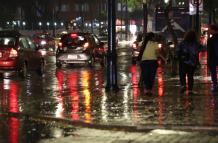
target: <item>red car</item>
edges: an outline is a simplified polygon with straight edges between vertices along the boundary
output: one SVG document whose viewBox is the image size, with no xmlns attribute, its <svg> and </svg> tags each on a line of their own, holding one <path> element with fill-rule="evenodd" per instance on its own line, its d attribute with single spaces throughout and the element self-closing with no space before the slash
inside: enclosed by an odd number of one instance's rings
<svg viewBox="0 0 218 143">
<path fill-rule="evenodd" d="M 27 71 L 31 70 L 35 70 L 36 71 L 41 75 L 43 74 L 44 70 L 44 52 L 40 50 L 38 50 L 36 46 L 33 42 L 29 37 L 23 35 L 16 31 L 12 31 L 8 30 L 9 31 L 0 31 L 0 73 L 13 73 L 17 72 L 20 76 L 25 77 L 26 77 L 27 73 Z"/>
</svg>

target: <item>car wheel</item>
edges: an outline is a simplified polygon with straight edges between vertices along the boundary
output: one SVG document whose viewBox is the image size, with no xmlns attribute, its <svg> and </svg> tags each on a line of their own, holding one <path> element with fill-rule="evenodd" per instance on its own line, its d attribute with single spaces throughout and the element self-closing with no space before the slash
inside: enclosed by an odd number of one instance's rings
<svg viewBox="0 0 218 143">
<path fill-rule="evenodd" d="M 42 60 L 40 66 L 38 70 L 38 74 L 41 76 L 44 74 L 45 70 L 45 64 L 44 60 Z"/>
<path fill-rule="evenodd" d="M 24 62 L 22 65 L 21 69 L 19 71 L 19 76 L 22 78 L 26 78 L 27 76 L 27 64 Z"/>
</svg>

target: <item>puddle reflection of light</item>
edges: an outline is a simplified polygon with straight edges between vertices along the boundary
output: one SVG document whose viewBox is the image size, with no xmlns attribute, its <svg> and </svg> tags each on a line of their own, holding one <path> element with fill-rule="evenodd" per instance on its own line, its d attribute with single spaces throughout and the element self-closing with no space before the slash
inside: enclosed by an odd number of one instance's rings
<svg viewBox="0 0 218 143">
<path fill-rule="evenodd" d="M 129 99 L 130 101 L 128 94 L 128 90 L 129 92 L 128 88 L 130 87 L 125 86 L 123 97 L 124 113 L 123 111 L 123 113 L 125 118 L 128 119 L 129 119 L 129 113 L 128 115 L 129 111 L 128 113 L 128 106 L 129 108 L 128 103 Z"/>
<path fill-rule="evenodd" d="M 71 93 L 72 100 L 72 104 L 71 107 L 72 105 L 71 118 L 74 120 L 79 120 L 80 118 L 78 113 L 79 111 L 79 97 L 77 91 Z"/>
<path fill-rule="evenodd" d="M 85 97 L 84 101 L 85 109 L 85 116 L 84 114 L 85 118 L 85 122 L 87 123 L 91 123 L 91 106 L 90 101 L 91 103 L 91 98 L 90 91 L 87 89 L 86 88 L 83 92 Z"/>
<path fill-rule="evenodd" d="M 140 94 L 139 88 L 137 87 L 133 87 L 132 91 L 133 99 L 133 118 L 134 122 L 137 122 L 139 118 L 138 117 L 138 98 Z M 137 67 L 136 65 L 132 65 L 130 71 L 132 75 L 131 79 L 132 85 L 137 85 L 138 83 L 138 74 Z"/>
<path fill-rule="evenodd" d="M 58 96 L 57 100 L 58 102 L 57 106 L 56 107 L 55 116 L 58 117 L 63 117 L 64 109 L 63 103 L 63 99 L 62 96 Z"/>
<path fill-rule="evenodd" d="M 137 122 L 139 118 L 138 117 L 138 113 L 139 115 L 138 110 L 138 98 L 140 94 L 139 88 L 133 88 L 133 119 L 136 123 Z"/>
<path fill-rule="evenodd" d="M 162 67 L 159 67 L 157 71 L 158 83 L 158 96 L 163 96 L 164 94 L 164 87 L 163 77 L 163 73 L 162 69 L 163 71 Z"/>
<path fill-rule="evenodd" d="M 82 83 L 83 87 L 89 87 L 89 82 L 90 76 L 88 72 L 89 71 L 82 71 L 81 75 Z"/>
<path fill-rule="evenodd" d="M 105 94 L 102 96 L 101 107 L 102 119 L 107 122 L 108 120 L 108 114 L 107 108 L 107 104 L 106 100 L 107 102 L 107 97 L 105 93 L 106 92 L 102 92 Z"/>
<path fill-rule="evenodd" d="M 9 143 L 19 143 L 19 132 L 20 122 L 17 118 L 11 117 L 11 119 L 10 117 L 8 121 L 9 123 L 9 136 L 8 137 Z"/>
<path fill-rule="evenodd" d="M 208 72 L 207 59 L 207 52 L 200 52 L 199 57 L 201 63 L 200 74 L 203 78 L 204 79 L 202 79 L 205 84 L 204 84 L 205 86 L 204 87 L 205 89 L 209 89 L 210 87 L 209 81 L 211 81 L 211 78 Z M 208 90 L 204 90 L 206 96 L 207 96 L 209 95 Z"/>
<path fill-rule="evenodd" d="M 18 100 L 19 88 L 17 83 L 9 80 L 6 80 L 7 85 L 7 89 L 9 89 L 9 106 L 8 104 L 9 108 L 9 112 L 18 113 L 19 111 L 19 105 Z M 8 121 L 9 123 L 9 142 L 12 143 L 18 143 L 19 141 L 19 132 L 20 122 L 17 118 L 11 117 L 10 117 Z"/>
<path fill-rule="evenodd" d="M 137 76 L 138 78 L 137 66 L 136 65 L 132 65 L 130 71 L 132 75 L 131 77 L 132 85 L 137 85 L 138 83 Z"/>
<path fill-rule="evenodd" d="M 9 90 L 9 111 L 12 112 L 16 113 L 19 112 L 18 96 L 18 87 L 17 83 L 13 82 L 12 81 L 9 85 L 10 89 Z"/>
<path fill-rule="evenodd" d="M 157 98 L 158 106 L 158 121 L 160 125 L 163 125 L 164 117 L 164 108 L 163 97 L 159 97 Z"/>
<path fill-rule="evenodd" d="M 58 89 L 57 90 L 61 93 L 63 89 L 63 79 L 64 75 L 62 70 L 58 70 L 57 73 L 57 84 L 58 88 L 57 86 Z"/>
<path fill-rule="evenodd" d="M 71 108 L 72 106 L 71 115 L 72 120 L 79 120 L 79 118 L 80 118 L 78 113 L 79 111 L 79 102 L 78 87 L 78 73 L 71 73 L 68 77 L 68 87 L 70 88 L 70 92 L 72 103 Z"/>
<path fill-rule="evenodd" d="M 58 103 L 56 107 L 55 116 L 58 117 L 63 117 L 63 115 L 65 108 L 64 110 L 63 99 L 62 95 L 63 85 L 63 79 L 64 75 L 62 70 L 58 70 L 57 73 L 57 87 L 60 94 L 57 98 L 57 101 Z"/>
<path fill-rule="evenodd" d="M 89 75 L 88 71 L 83 71 L 81 74 L 82 85 L 85 89 L 83 90 L 84 98 L 85 113 L 84 117 L 86 118 L 84 119 L 86 123 L 91 123 L 91 96 L 90 92 L 89 88 L 90 89 L 89 85 L 90 73 Z"/>
</svg>

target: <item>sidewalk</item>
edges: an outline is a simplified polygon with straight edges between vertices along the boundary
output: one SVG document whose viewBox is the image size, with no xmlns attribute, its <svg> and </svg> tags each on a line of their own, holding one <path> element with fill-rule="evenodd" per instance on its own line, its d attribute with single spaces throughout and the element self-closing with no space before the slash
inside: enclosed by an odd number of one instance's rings
<svg viewBox="0 0 218 143">
<path fill-rule="evenodd" d="M 129 82 L 121 78 L 120 81 L 120 90 L 117 92 L 106 92 L 102 89 L 104 92 L 101 98 L 101 102 L 93 103 L 92 108 L 98 107 L 100 109 L 96 109 L 92 112 L 80 113 L 85 116 L 80 118 L 79 122 L 75 122 L 71 119 L 71 125 L 77 129 L 68 134 L 68 136 L 51 139 L 45 139 L 39 143 L 47 143 L 51 142 L 64 143 L 72 142 L 79 143 L 157 143 L 218 143 L 218 98 L 217 93 L 212 93 L 210 90 L 211 83 L 210 77 L 205 62 L 206 60 L 204 56 L 201 61 L 202 65 L 195 77 L 195 84 L 194 88 L 195 94 L 188 94 L 188 91 L 181 95 L 179 85 L 179 80 L 178 76 L 170 76 L 169 71 L 169 67 L 165 65 L 165 69 L 159 68 L 157 73 L 157 77 L 153 96 L 146 96 L 138 85 L 139 74 L 137 71 L 138 66 L 133 66 L 129 69 L 130 71 L 131 81 Z M 92 94 L 92 96 L 96 95 L 98 91 Z M 101 107 L 97 105 L 102 104 Z"/>
<path fill-rule="evenodd" d="M 69 142 L 78 143 L 217 143 L 218 141 L 218 136 L 216 135 L 205 134 L 194 132 L 172 131 L 174 130 L 153 130 L 149 132 L 143 133 L 121 132 L 123 131 L 108 131 L 104 130 L 88 129 L 83 128 L 76 131 L 73 135 L 61 138 L 51 139 L 44 140 L 38 143 L 48 143 L 52 142 L 57 143 L 71 143 Z"/>
</svg>

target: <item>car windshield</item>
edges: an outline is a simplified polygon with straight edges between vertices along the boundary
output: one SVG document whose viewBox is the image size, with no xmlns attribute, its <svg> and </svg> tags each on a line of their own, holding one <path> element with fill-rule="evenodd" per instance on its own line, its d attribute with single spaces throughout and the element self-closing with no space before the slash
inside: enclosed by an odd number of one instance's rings
<svg viewBox="0 0 218 143">
<path fill-rule="evenodd" d="M 63 44 L 67 46 L 81 46 L 87 41 L 85 37 L 83 35 L 71 34 L 66 37 L 62 39 Z"/>
<path fill-rule="evenodd" d="M 0 37 L 0 46 L 15 46 L 15 41 L 16 41 L 14 37 Z"/>
</svg>

